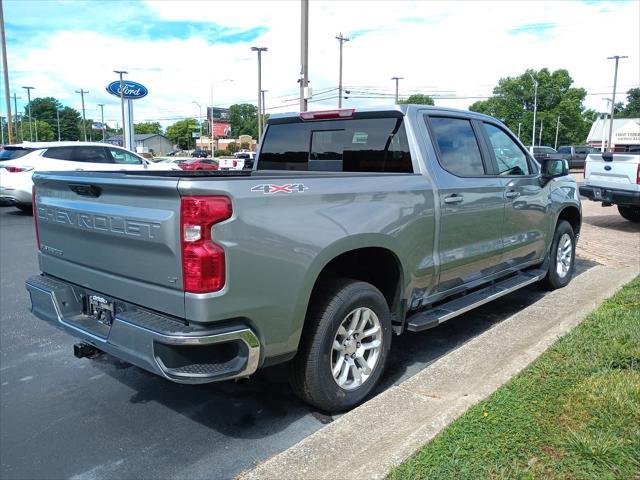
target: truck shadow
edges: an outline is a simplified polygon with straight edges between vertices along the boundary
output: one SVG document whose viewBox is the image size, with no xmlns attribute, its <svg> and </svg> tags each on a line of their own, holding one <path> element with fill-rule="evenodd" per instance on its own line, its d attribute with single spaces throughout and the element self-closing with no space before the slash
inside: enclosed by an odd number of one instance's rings
<svg viewBox="0 0 640 480">
<path fill-rule="evenodd" d="M 617 212 L 607 215 L 587 216 L 583 217 L 583 222 L 593 226 L 610 229 L 622 232 L 627 232 L 631 233 L 640 232 L 640 223 L 633 223 L 622 218 Z"/>
<path fill-rule="evenodd" d="M 273 435 L 290 427 L 294 422 L 298 422 L 297 434 L 302 435 L 299 439 L 290 438 L 295 442 L 337 418 L 316 410 L 299 400 L 287 383 L 287 365 L 280 365 L 261 370 L 248 380 L 237 382 L 232 381 L 200 385 L 182 385 L 173 383 L 107 355 L 103 355 L 94 360 L 98 368 L 128 386 L 135 392 L 128 400 L 133 404 L 158 403 L 191 420 L 231 438 L 248 439 L 257 439 Z M 418 333 L 409 333 L 394 338 L 385 373 L 379 387 L 375 390 L 375 395 L 405 380 L 445 355 L 545 296 L 546 292 L 535 285 L 518 291 L 450 321 L 437 328 Z M 578 275 L 597 264 L 577 258 L 576 272 Z"/>
</svg>

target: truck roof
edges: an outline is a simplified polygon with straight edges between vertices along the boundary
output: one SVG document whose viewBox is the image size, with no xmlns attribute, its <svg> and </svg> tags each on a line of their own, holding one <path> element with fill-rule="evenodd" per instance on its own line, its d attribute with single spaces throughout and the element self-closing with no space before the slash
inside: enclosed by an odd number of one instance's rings
<svg viewBox="0 0 640 480">
<path fill-rule="evenodd" d="M 484 114 L 466 110 L 435 106 L 412 104 L 402 104 L 398 105 L 389 105 L 360 107 L 344 108 L 341 110 L 349 110 L 353 109 L 356 113 L 382 113 L 399 112 L 406 115 L 412 110 L 416 109 L 427 110 L 444 113 L 459 113 L 465 116 L 474 118 L 496 120 L 495 118 Z M 271 120 L 280 121 L 288 119 L 298 119 L 301 112 L 285 112 L 281 113 L 270 114 L 268 124 Z"/>
<path fill-rule="evenodd" d="M 39 149 L 43 149 L 56 147 L 79 146 L 91 146 L 114 147 L 113 144 L 97 142 L 69 141 L 60 141 L 40 142 L 36 142 L 24 141 L 23 143 L 17 144 L 6 145 L 6 147 L 20 148 Z"/>
</svg>

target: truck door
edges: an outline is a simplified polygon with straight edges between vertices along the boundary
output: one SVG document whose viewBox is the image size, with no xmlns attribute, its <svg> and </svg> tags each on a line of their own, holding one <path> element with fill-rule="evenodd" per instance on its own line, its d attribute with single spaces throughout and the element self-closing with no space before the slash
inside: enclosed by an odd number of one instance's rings
<svg viewBox="0 0 640 480">
<path fill-rule="evenodd" d="M 436 292 L 443 292 L 490 275 L 498 270 L 502 251 L 502 232 L 504 217 L 504 187 L 500 178 L 491 175 L 488 152 L 480 146 L 477 124 L 466 118 L 438 114 L 425 117 L 438 161 L 431 169 L 437 179 L 440 214 L 438 253 L 440 273 L 439 285 Z"/>
<path fill-rule="evenodd" d="M 550 202 L 547 191 L 541 185 L 538 168 L 507 130 L 496 124 L 483 122 L 484 131 L 496 173 L 502 184 L 505 203 L 505 219 L 502 231 L 503 248 L 502 265 L 507 268 L 525 266 L 533 261 L 542 259 L 545 253 L 545 242 L 548 223 L 548 206 Z"/>
</svg>

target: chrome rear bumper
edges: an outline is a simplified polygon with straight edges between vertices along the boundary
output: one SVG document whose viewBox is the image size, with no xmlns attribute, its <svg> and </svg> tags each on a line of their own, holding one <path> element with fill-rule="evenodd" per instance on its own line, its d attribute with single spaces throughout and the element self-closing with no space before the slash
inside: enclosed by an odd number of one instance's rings
<svg viewBox="0 0 640 480">
<path fill-rule="evenodd" d="M 31 298 L 31 311 L 39 318 L 49 322 L 107 353 L 178 383 L 204 383 L 252 375 L 258 367 L 260 354 L 260 342 L 255 333 L 248 327 L 236 322 L 210 329 L 186 325 L 175 320 L 114 299 L 115 315 L 110 326 L 85 313 L 88 296 L 94 294 L 105 295 L 47 276 L 33 276 L 26 281 L 26 286 Z"/>
</svg>

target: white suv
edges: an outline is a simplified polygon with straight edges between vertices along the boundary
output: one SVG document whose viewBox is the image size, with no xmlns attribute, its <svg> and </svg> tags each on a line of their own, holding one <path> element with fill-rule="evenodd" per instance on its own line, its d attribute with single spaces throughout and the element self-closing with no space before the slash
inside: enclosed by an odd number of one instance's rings
<svg viewBox="0 0 640 480">
<path fill-rule="evenodd" d="M 84 142 L 26 142 L 18 145 L 9 145 L 0 150 L 0 205 L 12 205 L 24 211 L 30 211 L 32 207 L 32 176 L 34 172 L 43 171 L 86 170 L 90 171 L 153 170 L 179 170 L 176 165 L 164 163 L 155 163 L 125 149 L 108 144 Z"/>
</svg>

